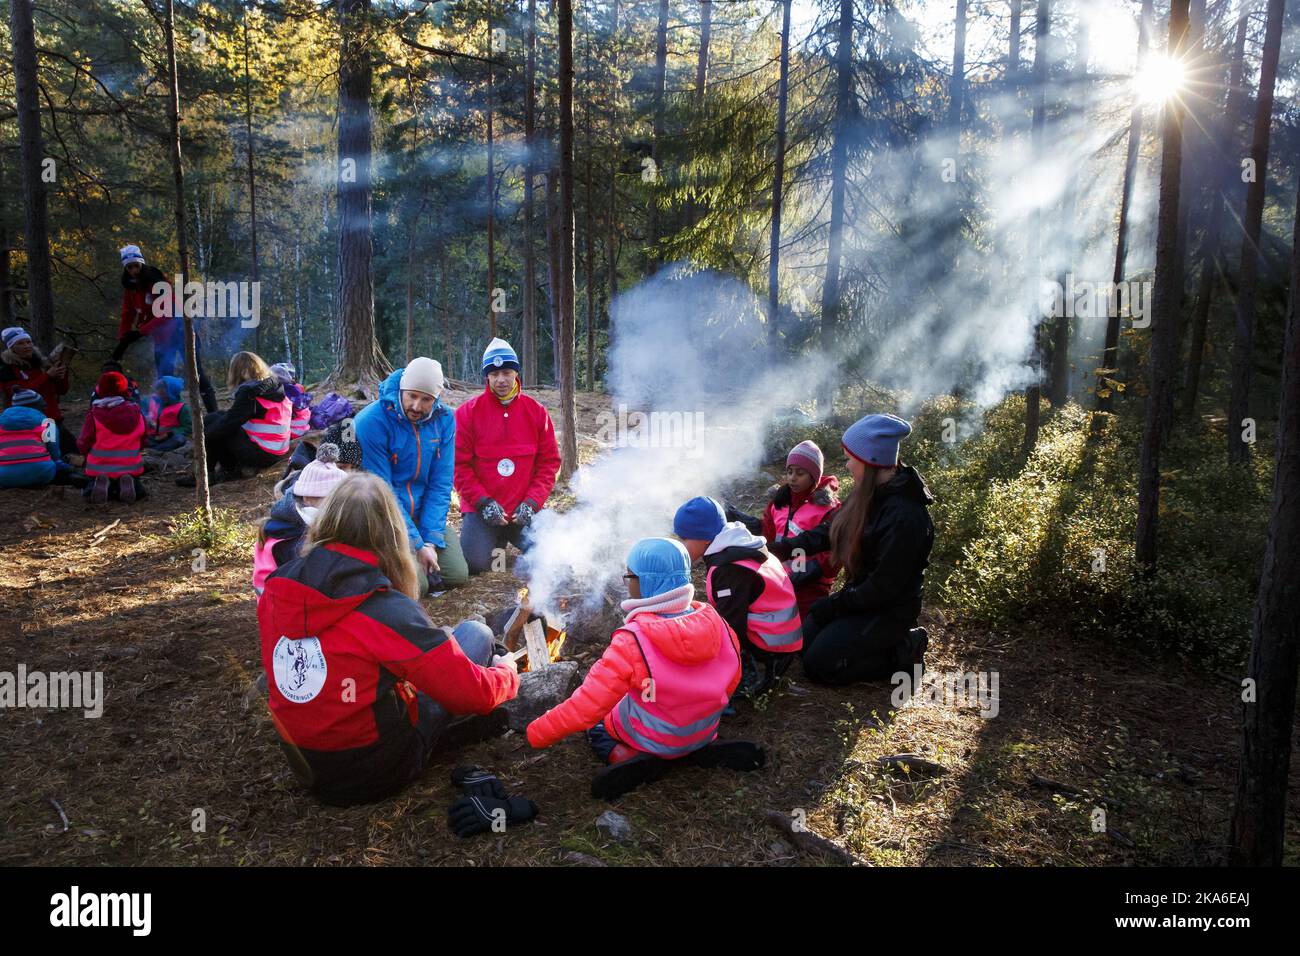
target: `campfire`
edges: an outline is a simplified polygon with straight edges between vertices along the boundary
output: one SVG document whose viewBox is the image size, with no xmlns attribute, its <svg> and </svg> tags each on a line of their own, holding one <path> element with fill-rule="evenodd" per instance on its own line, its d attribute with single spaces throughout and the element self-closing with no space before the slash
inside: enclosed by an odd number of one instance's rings
<svg viewBox="0 0 1300 956">
<path fill-rule="evenodd" d="M 528 602 L 528 587 L 519 589 L 517 604 L 503 625 L 503 636 L 508 650 L 519 666 L 520 671 L 540 670 L 559 660 L 565 643 L 567 634 L 562 619 L 558 621 L 548 616 L 536 614 Z M 559 611 L 564 612 L 567 608 L 568 600 L 563 598 L 558 601 Z"/>
</svg>

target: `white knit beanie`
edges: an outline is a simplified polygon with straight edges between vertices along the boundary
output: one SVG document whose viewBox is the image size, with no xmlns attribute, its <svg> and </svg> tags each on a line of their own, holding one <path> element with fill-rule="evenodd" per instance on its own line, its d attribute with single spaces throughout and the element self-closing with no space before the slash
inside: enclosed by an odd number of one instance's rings
<svg viewBox="0 0 1300 956">
<path fill-rule="evenodd" d="M 401 390 L 418 391 L 435 397 L 439 396 L 444 387 L 445 381 L 440 362 L 426 357 L 416 357 L 407 365 L 402 374 L 399 385 Z"/>
<path fill-rule="evenodd" d="M 307 464 L 302 470 L 293 486 L 293 493 L 300 497 L 325 497 L 336 486 L 348 477 L 348 473 L 344 471 L 331 461 L 315 460 Z M 335 448 L 335 456 L 338 450 L 332 445 L 322 445 L 322 449 L 327 448 Z"/>
</svg>

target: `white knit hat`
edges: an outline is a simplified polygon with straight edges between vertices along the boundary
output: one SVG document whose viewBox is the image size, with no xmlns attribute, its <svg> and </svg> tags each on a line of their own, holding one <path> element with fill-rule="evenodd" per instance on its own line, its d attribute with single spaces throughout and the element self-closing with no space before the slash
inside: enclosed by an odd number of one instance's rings
<svg viewBox="0 0 1300 956">
<path fill-rule="evenodd" d="M 137 263 L 143 266 L 146 263 L 139 246 L 134 244 L 128 244 L 120 249 L 121 262 L 124 267 L 132 263 Z"/>
<path fill-rule="evenodd" d="M 445 381 L 440 362 L 426 357 L 415 357 L 406 367 L 401 376 L 399 386 L 401 390 L 417 391 L 437 397 L 444 388 Z"/>
</svg>

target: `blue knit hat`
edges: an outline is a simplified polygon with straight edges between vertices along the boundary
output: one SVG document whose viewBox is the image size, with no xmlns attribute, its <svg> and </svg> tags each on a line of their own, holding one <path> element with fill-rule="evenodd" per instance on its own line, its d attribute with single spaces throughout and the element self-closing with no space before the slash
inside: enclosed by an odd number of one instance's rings
<svg viewBox="0 0 1300 956">
<path fill-rule="evenodd" d="M 494 338 L 488 345 L 483 355 L 481 373 L 486 376 L 489 371 L 495 368 L 512 368 L 517 371 L 521 371 L 521 366 L 517 355 L 511 346 L 504 340 L 500 338 Z"/>
<path fill-rule="evenodd" d="M 911 434 L 912 428 L 908 422 L 896 416 L 887 414 L 874 414 L 863 417 L 852 425 L 843 435 L 842 444 L 846 451 L 855 458 L 873 467 L 890 468 L 897 466 L 899 459 L 899 442 Z"/>
<path fill-rule="evenodd" d="M 184 382 L 180 377 L 168 375 L 169 376 L 162 376 L 158 379 L 164 386 L 166 390 L 168 401 L 174 403 L 181 400 L 184 389 Z"/>
<path fill-rule="evenodd" d="M 11 395 L 11 405 L 15 407 L 32 407 L 43 412 L 46 408 L 45 399 L 37 392 L 30 389 L 15 389 Z"/>
<path fill-rule="evenodd" d="M 653 597 L 687 584 L 690 580 L 690 558 L 684 546 L 678 541 L 669 538 L 658 537 L 643 539 L 637 542 L 629 552 L 626 563 L 629 571 L 638 577 L 642 599 Z"/>
<path fill-rule="evenodd" d="M 143 266 L 146 263 L 139 245 L 129 244 L 119 249 L 122 264 L 124 267 L 133 263 L 137 263 Z"/>
<path fill-rule="evenodd" d="M 710 541 L 720 532 L 726 523 L 724 507 L 717 501 L 709 497 L 698 496 L 690 500 L 680 507 L 675 514 L 673 530 L 675 535 L 682 539 L 688 539 Z"/>
</svg>

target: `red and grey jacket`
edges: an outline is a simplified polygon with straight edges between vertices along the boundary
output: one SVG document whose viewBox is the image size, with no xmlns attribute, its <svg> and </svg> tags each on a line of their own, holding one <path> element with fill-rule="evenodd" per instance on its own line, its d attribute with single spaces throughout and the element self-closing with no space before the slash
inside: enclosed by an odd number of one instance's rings
<svg viewBox="0 0 1300 956">
<path fill-rule="evenodd" d="M 418 764 L 419 748 L 424 746 L 415 726 L 415 691 L 423 692 L 453 715 L 486 714 L 518 692 L 518 676 L 506 667 L 480 667 L 466 656 L 449 630 L 432 625 L 417 602 L 391 588 L 372 553 L 339 544 L 326 544 L 282 566 L 268 578 L 257 608 L 262 659 L 266 671 L 271 715 L 283 743 L 306 761 L 312 789 L 331 803 L 379 797 L 369 792 L 375 780 L 391 779 L 395 767 Z"/>
<path fill-rule="evenodd" d="M 777 558 L 765 550 L 763 540 L 749 532 L 737 521 L 726 525 L 710 545 L 703 558 L 706 568 L 706 598 L 737 633 L 746 635 L 749 642 L 758 649 L 774 653 L 792 653 L 802 649 L 801 619 L 793 586 Z"/>
<path fill-rule="evenodd" d="M 792 494 L 788 485 L 777 485 L 762 518 L 763 537 L 769 545 L 778 540 L 794 537 L 816 527 L 841 506 L 837 496 L 838 478 L 824 474 L 810 493 L 797 496 Z M 812 603 L 830 593 L 840 569 L 832 553 L 828 550 L 809 555 L 801 555 L 796 561 L 788 560 L 782 562 L 795 589 L 801 615 L 806 615 Z"/>
</svg>

